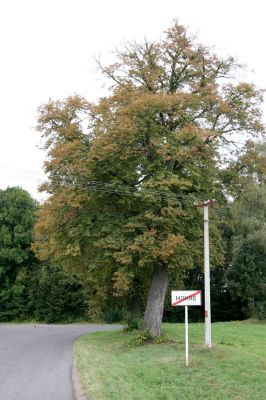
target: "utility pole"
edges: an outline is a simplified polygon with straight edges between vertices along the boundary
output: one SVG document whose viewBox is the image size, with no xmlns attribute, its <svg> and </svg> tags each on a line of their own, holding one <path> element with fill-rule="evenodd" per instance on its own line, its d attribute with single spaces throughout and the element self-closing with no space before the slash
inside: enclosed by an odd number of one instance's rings
<svg viewBox="0 0 266 400">
<path fill-rule="evenodd" d="M 208 217 L 209 205 L 215 204 L 215 200 L 208 200 L 203 203 L 196 206 L 204 208 L 204 290 L 205 310 L 204 314 L 205 318 L 205 344 L 206 348 L 211 349 L 212 345 L 211 334 L 211 309 L 210 286 L 210 274 L 209 251 L 209 215 Z"/>
</svg>

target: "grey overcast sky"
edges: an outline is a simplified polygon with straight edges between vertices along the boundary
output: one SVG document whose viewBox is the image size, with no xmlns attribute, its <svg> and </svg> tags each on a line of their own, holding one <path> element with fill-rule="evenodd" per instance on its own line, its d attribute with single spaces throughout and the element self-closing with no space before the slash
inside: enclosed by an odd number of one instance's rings
<svg viewBox="0 0 266 400">
<path fill-rule="evenodd" d="M 83 95 L 90 101 L 94 101 L 103 94 L 103 82 L 95 64 L 94 57 L 100 56 L 109 61 L 115 47 L 121 47 L 125 41 L 137 40 L 146 37 L 150 39 L 159 38 L 162 32 L 169 27 L 174 19 L 187 26 L 191 33 L 197 33 L 200 42 L 207 45 L 214 45 L 218 54 L 237 56 L 240 62 L 247 64 L 249 69 L 248 79 L 256 83 L 259 87 L 266 88 L 266 60 L 265 49 L 266 27 L 265 19 L 266 3 L 262 0 L 136 0 L 132 1 L 124 0 L 1 0 L 0 5 L 0 50 L 1 54 L 0 71 L 0 110 L 1 114 L 0 131 L 0 188 L 18 185 L 26 189 L 37 199 L 42 199 L 36 188 L 44 179 L 42 165 L 45 157 L 44 152 L 39 149 L 40 135 L 34 131 L 38 106 L 46 102 L 49 98 L 59 99 L 75 93 Z"/>
</svg>

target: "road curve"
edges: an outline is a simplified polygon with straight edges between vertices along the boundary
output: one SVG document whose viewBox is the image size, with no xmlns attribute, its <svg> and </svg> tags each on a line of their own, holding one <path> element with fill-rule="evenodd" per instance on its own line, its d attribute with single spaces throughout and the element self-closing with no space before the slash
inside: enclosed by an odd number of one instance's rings
<svg viewBox="0 0 266 400">
<path fill-rule="evenodd" d="M 119 326 L 97 325 L 50 325 L 12 324 L 10 325 L 0 324 L 0 400 L 73 400 L 72 373 L 72 356 L 73 342 L 77 337 L 86 333 L 120 328 Z"/>
</svg>

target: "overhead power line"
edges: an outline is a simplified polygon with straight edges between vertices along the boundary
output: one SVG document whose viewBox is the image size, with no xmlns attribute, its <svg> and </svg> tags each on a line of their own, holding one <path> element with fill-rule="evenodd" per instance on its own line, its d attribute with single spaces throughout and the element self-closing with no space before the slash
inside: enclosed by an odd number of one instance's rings
<svg viewBox="0 0 266 400">
<path fill-rule="evenodd" d="M 135 186 L 123 185 L 116 183 L 105 182 L 99 181 L 75 181 L 70 178 L 68 179 L 53 178 L 51 181 L 51 185 L 57 185 L 60 187 L 64 187 L 77 188 L 84 189 L 90 191 L 96 191 L 100 192 L 120 195 L 135 196 L 140 196 L 149 195 L 158 196 L 164 199 L 187 200 L 185 201 L 191 200 L 191 202 L 198 201 L 200 200 L 196 193 L 174 193 L 174 192 L 158 190 L 145 188 L 137 184 Z"/>
<path fill-rule="evenodd" d="M 139 196 L 144 195 L 156 195 L 162 198 L 183 199 L 194 196 L 197 201 L 201 200 L 196 196 L 196 193 L 174 193 L 169 191 L 144 188 L 139 183 L 133 186 L 116 183 L 98 181 L 94 180 L 90 181 L 83 181 L 68 177 L 66 178 L 54 177 L 52 178 L 48 179 L 48 183 L 57 185 L 61 187 L 68 187 L 86 189 L 88 190 L 120 195 L 129 195 L 127 196 L 135 195 Z M 2 171 L 5 175 L 9 174 L 18 178 L 23 178 L 23 180 L 31 181 L 35 183 L 37 180 L 40 185 L 43 178 L 36 175 L 36 177 L 25 172 L 14 169 L 4 168 L 0 166 L 0 173 Z"/>
<path fill-rule="evenodd" d="M 194 203 L 203 201 L 196 192 L 180 193 L 175 193 L 170 191 L 160 190 L 145 188 L 138 183 L 133 186 L 116 183 L 97 181 L 96 180 L 86 181 L 77 180 L 70 177 L 63 178 L 57 177 L 48 178 L 48 182 L 46 181 L 40 182 L 40 177 L 38 184 L 47 183 L 50 185 L 57 186 L 62 188 L 64 187 L 89 191 L 93 191 L 124 196 L 144 197 L 145 196 L 157 196 L 164 200 L 176 200 L 180 205 L 181 200 L 186 203 L 186 205 L 194 206 Z M 30 176 L 22 172 L 19 177 L 37 183 L 33 176 Z M 11 172 L 12 175 L 15 171 L 15 170 L 8 171 L 9 168 L 0 166 L 0 171 L 4 169 L 4 174 Z"/>
</svg>

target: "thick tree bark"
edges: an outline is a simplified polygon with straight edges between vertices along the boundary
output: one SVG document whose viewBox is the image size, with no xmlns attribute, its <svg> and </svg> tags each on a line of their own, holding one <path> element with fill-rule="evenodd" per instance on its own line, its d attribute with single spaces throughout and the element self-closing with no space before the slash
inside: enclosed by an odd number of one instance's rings
<svg viewBox="0 0 266 400">
<path fill-rule="evenodd" d="M 158 264 L 154 267 L 151 285 L 148 296 L 146 308 L 144 317 L 144 321 L 141 329 L 149 331 L 153 337 L 158 337 L 162 335 L 161 326 L 162 321 L 164 306 L 165 296 L 168 285 L 168 272 L 167 268 L 163 265 Z"/>
</svg>

